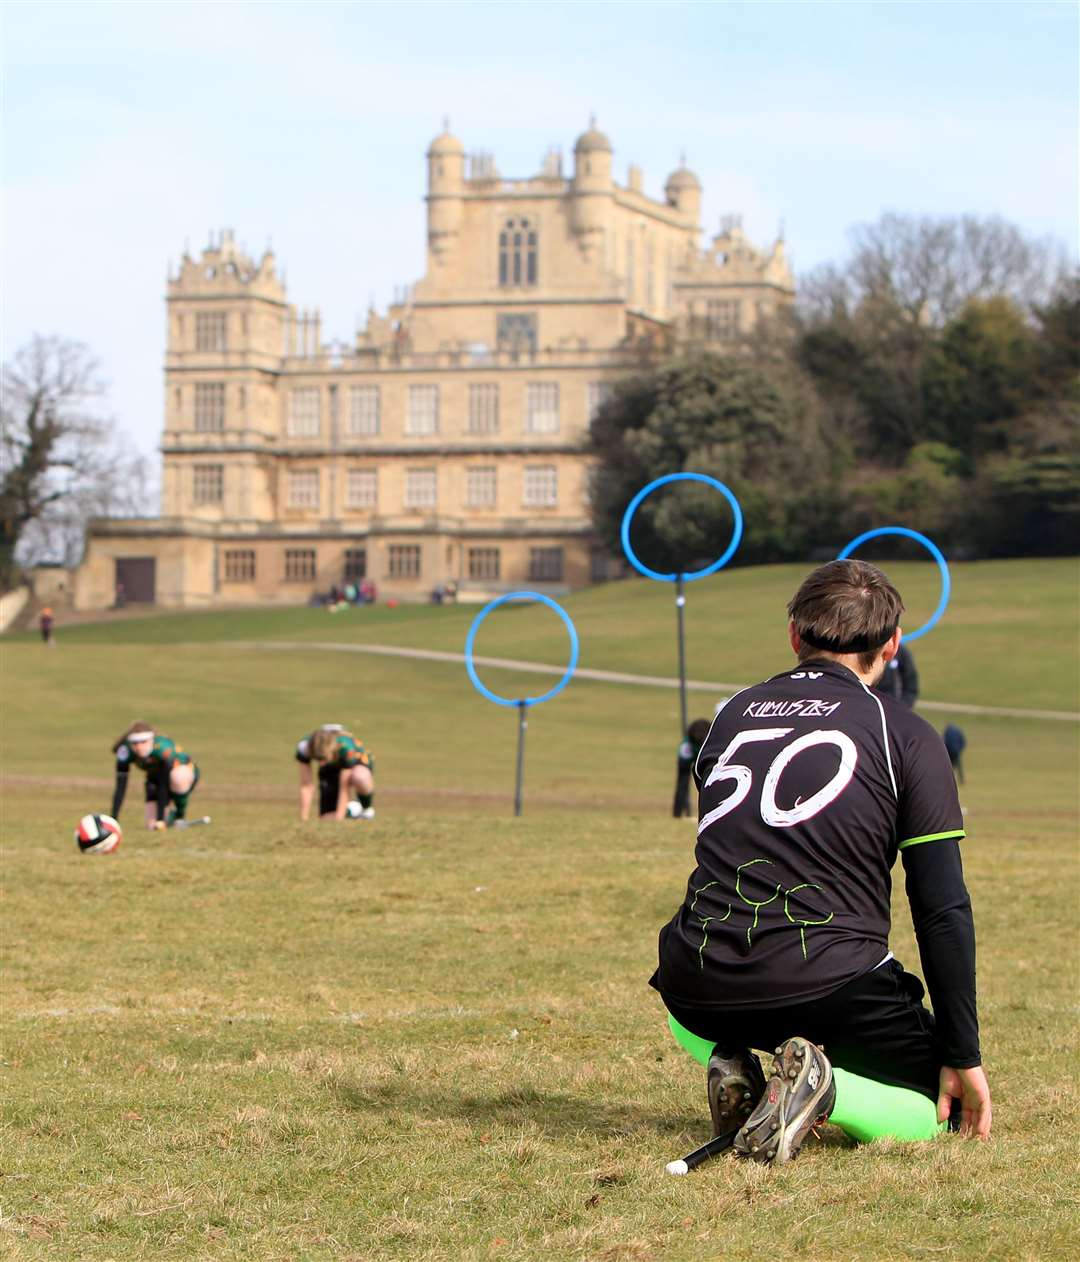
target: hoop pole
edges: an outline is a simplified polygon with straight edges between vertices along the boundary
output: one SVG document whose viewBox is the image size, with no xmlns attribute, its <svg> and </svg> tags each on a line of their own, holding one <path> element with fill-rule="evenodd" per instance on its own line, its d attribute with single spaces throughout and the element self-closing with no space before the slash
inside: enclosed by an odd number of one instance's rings
<svg viewBox="0 0 1080 1262">
<path fill-rule="evenodd" d="M 519 714 L 518 749 L 517 753 L 516 780 L 514 806 L 514 816 L 519 817 L 522 813 L 524 754 L 525 736 L 527 725 L 527 706 L 524 700 L 516 702 Z"/>
<path fill-rule="evenodd" d="M 676 575 L 676 599 L 680 700 L 680 741 L 684 738 L 688 725 L 686 668 L 684 611 L 685 607 L 684 581 L 683 573 Z"/>
</svg>

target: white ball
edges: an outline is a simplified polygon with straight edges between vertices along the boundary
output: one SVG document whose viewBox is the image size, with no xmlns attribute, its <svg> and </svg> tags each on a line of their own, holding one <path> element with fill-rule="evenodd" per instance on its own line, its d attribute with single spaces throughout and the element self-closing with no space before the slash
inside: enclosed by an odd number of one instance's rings
<svg viewBox="0 0 1080 1262">
<path fill-rule="evenodd" d="M 114 852 L 122 841 L 122 831 L 117 821 L 111 816 L 104 814 L 89 814 L 81 818 L 75 832 L 75 839 L 80 852 L 84 854 L 108 854 Z"/>
<path fill-rule="evenodd" d="M 360 817 L 363 809 L 359 801 L 352 800 L 347 804 L 346 811 L 347 818 L 356 819 Z"/>
<path fill-rule="evenodd" d="M 666 1172 L 670 1175 L 687 1175 L 689 1168 L 685 1160 L 680 1159 L 666 1163 Z"/>
</svg>

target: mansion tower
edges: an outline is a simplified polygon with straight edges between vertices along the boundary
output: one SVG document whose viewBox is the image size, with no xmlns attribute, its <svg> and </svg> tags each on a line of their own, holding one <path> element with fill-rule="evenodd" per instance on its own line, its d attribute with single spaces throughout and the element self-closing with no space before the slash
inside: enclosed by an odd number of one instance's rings
<svg viewBox="0 0 1080 1262">
<path fill-rule="evenodd" d="M 82 609 L 111 605 L 121 583 L 126 597 L 182 607 L 241 602 L 306 602 L 315 593 L 369 579 L 383 595 L 416 600 L 452 580 L 464 599 L 528 586 L 548 591 L 580 586 L 605 575 L 608 560 L 591 534 L 588 504 L 590 418 L 618 376 L 647 357 L 692 344 L 722 347 L 793 299 L 794 285 L 780 240 L 766 254 L 753 248 L 732 219 L 705 251 L 700 246 L 701 185 L 683 164 L 668 177 L 662 201 L 645 194 L 640 170 L 630 166 L 625 186 L 616 182 L 608 137 L 591 126 L 576 142 L 569 175 L 554 152 L 531 178 L 503 179 L 489 154 L 470 155 L 448 130 L 432 141 L 427 153 L 427 255 L 425 276 L 382 316 L 372 310 L 352 346 L 324 341 L 319 315 L 292 307 L 271 252 L 253 261 L 226 231 L 195 258 L 186 254 L 168 284 L 162 518 L 92 522 L 75 600 Z"/>
</svg>

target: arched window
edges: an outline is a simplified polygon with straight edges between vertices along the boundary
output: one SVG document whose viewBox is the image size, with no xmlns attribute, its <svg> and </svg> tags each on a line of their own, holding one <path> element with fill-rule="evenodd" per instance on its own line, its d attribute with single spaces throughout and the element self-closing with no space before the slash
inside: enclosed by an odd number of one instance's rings
<svg viewBox="0 0 1080 1262">
<path fill-rule="evenodd" d="M 537 231 L 528 218 L 507 219 L 499 235 L 499 285 L 503 287 L 518 286 L 535 286 L 537 282 Z"/>
</svg>

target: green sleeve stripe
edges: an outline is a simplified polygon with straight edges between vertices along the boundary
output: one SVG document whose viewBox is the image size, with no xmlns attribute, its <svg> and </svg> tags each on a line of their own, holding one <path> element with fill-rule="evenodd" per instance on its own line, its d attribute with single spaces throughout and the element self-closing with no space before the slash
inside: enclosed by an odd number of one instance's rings
<svg viewBox="0 0 1080 1262">
<path fill-rule="evenodd" d="M 901 850 L 910 846 L 938 840 L 953 838 L 961 838 L 966 835 L 964 829 L 960 829 L 950 831 L 920 836 L 908 839 L 900 843 L 898 847 Z"/>
</svg>

